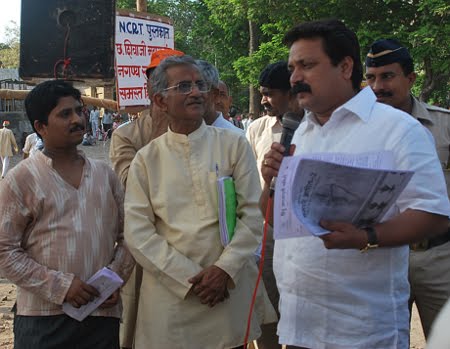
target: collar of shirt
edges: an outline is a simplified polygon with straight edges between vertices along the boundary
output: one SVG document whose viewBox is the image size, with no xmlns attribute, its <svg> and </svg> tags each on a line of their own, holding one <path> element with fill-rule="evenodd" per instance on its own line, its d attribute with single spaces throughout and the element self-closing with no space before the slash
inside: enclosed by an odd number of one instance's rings
<svg viewBox="0 0 450 349">
<path fill-rule="evenodd" d="M 33 157 L 36 161 L 41 162 L 43 162 L 48 166 L 54 170 L 53 168 L 52 159 L 44 154 L 42 151 L 37 151 Z M 88 177 L 90 172 L 91 166 L 91 165 L 88 159 L 84 153 L 84 152 L 78 149 L 77 148 L 77 153 L 84 159 L 84 163 L 83 176 Z"/>
<path fill-rule="evenodd" d="M 434 122 L 430 115 L 428 111 L 422 103 L 413 96 L 411 96 L 412 100 L 412 110 L 411 115 L 421 123 L 423 124 L 432 125 L 434 124 Z"/>
<path fill-rule="evenodd" d="M 216 127 L 221 127 L 221 125 L 225 122 L 230 123 L 230 121 L 228 121 L 224 118 L 222 113 L 220 112 L 216 112 L 217 117 L 216 117 L 215 121 L 210 125 Z"/>
<path fill-rule="evenodd" d="M 268 127 L 273 128 L 278 125 L 282 127 L 282 124 L 281 123 L 276 116 L 269 116 L 268 125 Z"/>
<path fill-rule="evenodd" d="M 175 133 L 169 127 L 167 133 L 169 141 L 179 143 L 188 143 L 191 141 L 196 140 L 201 138 L 206 130 L 207 126 L 204 120 L 203 119 L 202 123 L 199 128 L 198 128 L 194 131 L 188 135 Z"/>
<path fill-rule="evenodd" d="M 373 106 L 376 102 L 376 97 L 371 88 L 370 87 L 366 87 L 345 103 L 334 110 L 327 124 L 331 124 L 349 116 L 349 113 L 357 117 L 366 123 L 369 120 Z M 312 112 L 307 112 L 304 118 L 305 122 L 302 122 L 301 126 L 304 126 L 299 131 L 301 135 L 311 128 L 318 126 L 321 127 Z"/>
</svg>

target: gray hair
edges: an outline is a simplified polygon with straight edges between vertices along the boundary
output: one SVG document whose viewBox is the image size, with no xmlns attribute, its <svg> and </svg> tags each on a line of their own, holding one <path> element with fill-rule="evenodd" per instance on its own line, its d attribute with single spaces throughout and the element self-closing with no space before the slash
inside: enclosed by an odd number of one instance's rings
<svg viewBox="0 0 450 349">
<path fill-rule="evenodd" d="M 172 56 L 168 57 L 161 62 L 155 69 L 151 75 L 149 80 L 151 88 L 152 95 L 163 93 L 166 88 L 168 87 L 167 70 L 172 67 L 182 65 L 192 65 L 198 68 L 195 60 L 190 56 L 185 55 L 183 56 Z"/>
<path fill-rule="evenodd" d="M 214 88 L 218 89 L 219 85 L 219 73 L 216 67 L 210 63 L 204 60 L 197 60 L 195 61 L 201 72 L 207 84 Z"/>
</svg>

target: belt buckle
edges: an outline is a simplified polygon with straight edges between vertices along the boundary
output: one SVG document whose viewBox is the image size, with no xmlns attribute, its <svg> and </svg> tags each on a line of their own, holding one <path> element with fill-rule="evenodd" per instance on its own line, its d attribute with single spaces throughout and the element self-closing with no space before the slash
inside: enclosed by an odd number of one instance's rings
<svg viewBox="0 0 450 349">
<path fill-rule="evenodd" d="M 425 239 L 419 242 L 410 244 L 410 249 L 414 251 L 424 251 L 429 249 L 429 240 L 427 239 Z"/>
</svg>

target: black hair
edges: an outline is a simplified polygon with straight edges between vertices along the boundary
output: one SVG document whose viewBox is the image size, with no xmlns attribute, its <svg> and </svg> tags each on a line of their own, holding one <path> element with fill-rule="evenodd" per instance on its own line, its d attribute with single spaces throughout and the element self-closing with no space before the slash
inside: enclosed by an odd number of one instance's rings
<svg viewBox="0 0 450 349">
<path fill-rule="evenodd" d="M 290 73 L 288 69 L 288 64 L 284 61 L 280 61 L 268 65 L 264 68 L 259 77 L 259 86 L 275 89 L 279 89 L 283 91 L 288 91 L 291 89 L 290 82 Z"/>
<path fill-rule="evenodd" d="M 68 83 L 62 80 L 50 80 L 39 84 L 29 92 L 25 100 L 25 107 L 27 116 L 34 131 L 40 136 L 37 132 L 34 126 L 34 122 L 38 121 L 46 125 L 48 124 L 48 116 L 58 103 L 60 98 L 71 96 L 78 101 L 82 103 L 80 91 Z"/>
<path fill-rule="evenodd" d="M 360 55 L 360 46 L 356 34 L 346 27 L 344 23 L 336 19 L 325 19 L 316 21 L 306 22 L 296 26 L 286 33 L 283 40 L 284 44 L 290 47 L 300 39 L 308 39 L 321 38 L 324 50 L 330 59 L 333 65 L 336 66 L 347 56 L 351 57 L 353 61 L 353 69 L 351 78 L 353 88 L 359 91 L 363 75 L 363 70 Z"/>
<path fill-rule="evenodd" d="M 402 69 L 405 76 L 406 76 L 413 72 L 414 70 L 414 64 L 412 58 L 405 58 L 405 59 L 398 61 Z"/>
</svg>

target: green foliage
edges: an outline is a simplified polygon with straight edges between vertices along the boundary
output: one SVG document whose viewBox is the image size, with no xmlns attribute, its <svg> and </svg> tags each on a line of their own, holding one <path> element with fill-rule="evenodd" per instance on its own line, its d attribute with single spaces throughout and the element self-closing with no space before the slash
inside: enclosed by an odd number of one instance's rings
<svg viewBox="0 0 450 349">
<path fill-rule="evenodd" d="M 304 21 L 334 17 L 342 20 L 357 33 L 361 48 L 361 55 L 363 59 L 371 43 L 380 38 L 396 38 L 409 48 L 414 60 L 419 77 L 413 91 L 417 95 L 421 94 L 429 96 L 430 101 L 448 102 L 450 67 L 450 4 L 448 0 L 381 0 L 365 1 L 343 0 L 152 0 L 148 0 L 148 12 L 170 17 L 174 21 L 175 33 L 175 47 L 197 58 L 205 59 L 216 65 L 223 79 L 229 85 L 235 102 L 242 111 L 248 108 L 248 85 L 256 86 L 260 71 L 268 64 L 288 57 L 288 50 L 282 43 L 283 36 L 289 28 Z M 256 24 L 257 29 L 255 33 L 256 49 L 250 56 L 249 51 L 250 38 L 249 21 Z M 118 7 L 136 8 L 135 0 L 116 0 Z"/>
<path fill-rule="evenodd" d="M 131 9 L 136 9 L 136 0 L 116 0 L 116 7 L 120 9 L 128 9 L 133 10 Z"/>
<path fill-rule="evenodd" d="M 9 24 L 5 28 L 6 38 L 6 42 L 0 44 L 0 60 L 3 68 L 19 68 L 20 44 L 20 31 L 19 27 L 16 22 L 10 20 Z"/>
</svg>

